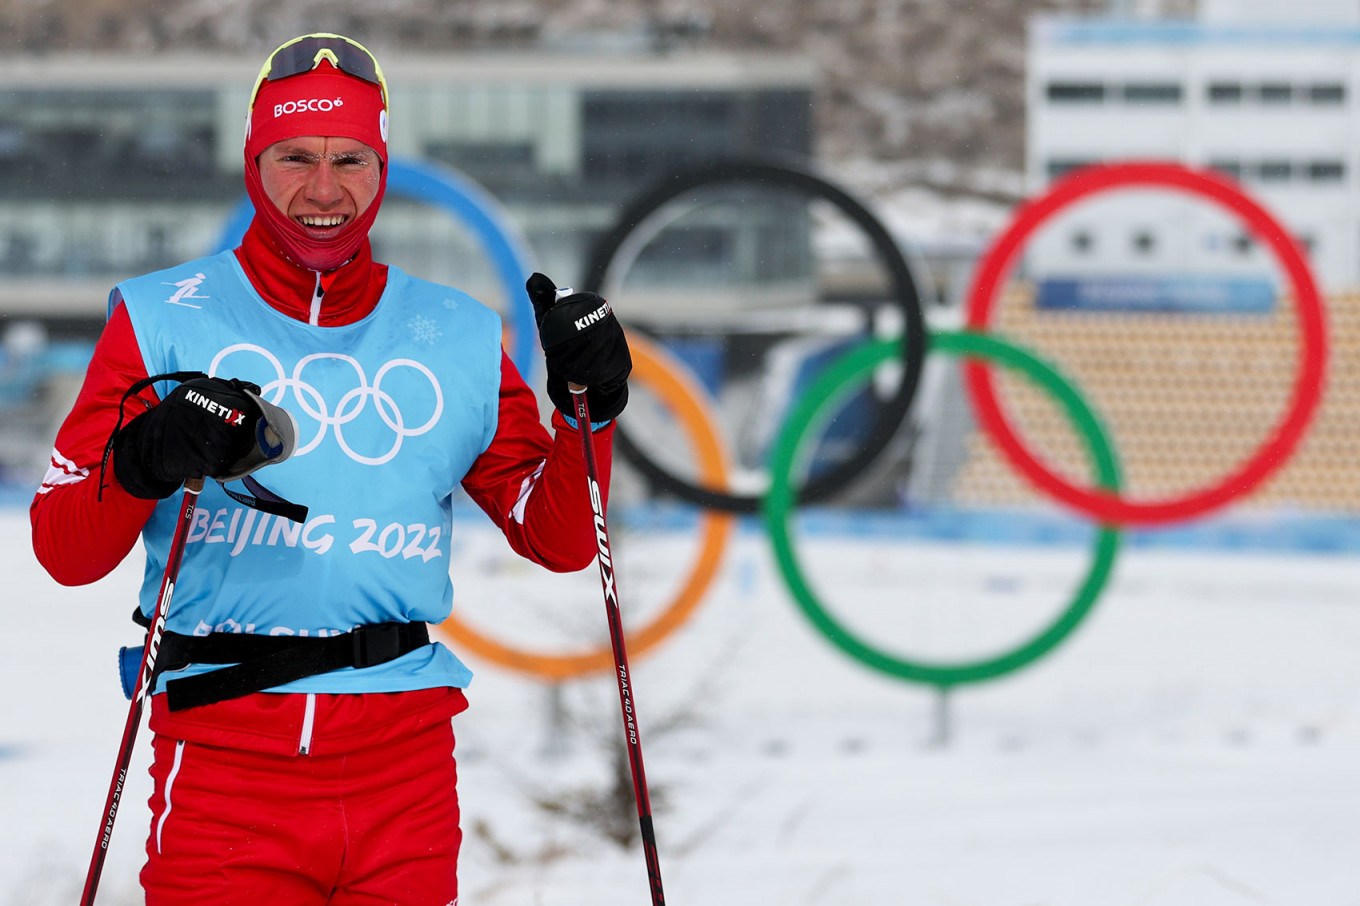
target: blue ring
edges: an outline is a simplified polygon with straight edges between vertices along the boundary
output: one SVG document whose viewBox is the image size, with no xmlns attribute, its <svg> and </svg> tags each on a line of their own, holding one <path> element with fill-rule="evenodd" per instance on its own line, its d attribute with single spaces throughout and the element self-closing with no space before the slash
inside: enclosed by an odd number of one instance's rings
<svg viewBox="0 0 1360 906">
<path fill-rule="evenodd" d="M 534 268 L 529 246 L 492 195 L 470 178 L 450 168 L 407 158 L 392 157 L 388 163 L 387 190 L 394 195 L 426 203 L 444 209 L 472 231 L 491 260 L 504 291 L 514 335 L 510 358 L 527 381 L 539 364 L 536 319 L 523 285 Z M 246 196 L 231 210 L 213 252 L 229 250 L 239 245 L 254 216 L 254 208 Z"/>
</svg>

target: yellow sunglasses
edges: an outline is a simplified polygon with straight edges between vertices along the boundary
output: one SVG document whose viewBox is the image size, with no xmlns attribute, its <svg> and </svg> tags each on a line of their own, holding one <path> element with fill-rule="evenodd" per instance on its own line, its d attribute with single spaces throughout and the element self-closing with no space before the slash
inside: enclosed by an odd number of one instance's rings
<svg viewBox="0 0 1360 906">
<path fill-rule="evenodd" d="M 376 85 L 381 91 L 384 108 L 389 106 L 388 89 L 381 67 L 371 52 L 358 42 L 340 35 L 328 33 L 316 33 L 296 38 L 282 45 L 272 53 L 261 69 L 251 92 L 250 109 L 252 110 L 262 84 L 266 81 L 275 81 L 314 70 L 324 59 L 340 71 Z"/>
</svg>

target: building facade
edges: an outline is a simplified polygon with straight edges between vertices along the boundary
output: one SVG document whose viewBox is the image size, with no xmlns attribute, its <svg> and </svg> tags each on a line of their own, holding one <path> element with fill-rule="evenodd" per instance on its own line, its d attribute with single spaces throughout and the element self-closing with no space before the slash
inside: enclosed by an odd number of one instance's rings
<svg viewBox="0 0 1360 906">
<path fill-rule="evenodd" d="M 632 193 L 677 166 L 716 156 L 771 151 L 811 154 L 813 68 L 801 59 L 706 54 L 553 56 L 458 55 L 431 59 L 383 53 L 391 89 L 391 154 L 455 167 L 481 184 L 506 207 L 546 271 L 574 281 L 589 246 Z M 243 198 L 241 147 L 247 98 L 259 60 L 197 56 L 138 60 L 47 57 L 0 62 L 0 315 L 102 319 L 107 288 L 116 280 L 210 252 L 231 209 Z M 390 198 L 373 234 L 379 256 L 429 279 L 495 294 L 495 282 L 476 245 L 446 213 L 408 199 Z"/>
<path fill-rule="evenodd" d="M 1207 2 L 1198 21 L 1040 19 L 1032 25 L 1029 48 L 1027 174 L 1032 193 L 1040 191 L 1055 178 L 1085 163 L 1127 160 L 1170 160 L 1217 171 L 1231 178 L 1280 219 L 1306 251 L 1318 281 L 1330 290 L 1353 289 L 1360 283 L 1360 6 L 1317 1 L 1300 5 L 1234 3 Z M 1153 272 L 1273 281 L 1276 268 L 1266 249 L 1231 216 L 1202 203 L 1128 192 L 1066 215 L 1035 243 L 1030 263 L 1044 274 L 1136 274 Z"/>
</svg>

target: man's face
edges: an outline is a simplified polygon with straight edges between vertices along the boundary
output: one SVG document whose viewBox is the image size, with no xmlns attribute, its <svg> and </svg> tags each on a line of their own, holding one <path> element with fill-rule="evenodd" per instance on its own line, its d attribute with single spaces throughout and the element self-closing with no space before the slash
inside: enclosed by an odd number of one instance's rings
<svg viewBox="0 0 1360 906">
<path fill-rule="evenodd" d="M 373 203 L 380 188 L 381 160 L 372 148 L 357 140 L 338 137 L 306 136 L 281 141 L 266 148 L 258 159 L 261 182 L 266 194 L 279 210 L 315 240 L 327 240 L 339 235 Z"/>
</svg>

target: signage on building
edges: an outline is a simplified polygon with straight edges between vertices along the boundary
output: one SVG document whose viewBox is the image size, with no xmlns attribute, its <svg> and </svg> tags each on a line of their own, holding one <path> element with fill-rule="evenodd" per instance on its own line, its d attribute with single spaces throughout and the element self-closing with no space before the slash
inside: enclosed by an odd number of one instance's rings
<svg viewBox="0 0 1360 906">
<path fill-rule="evenodd" d="M 1041 310 L 1127 311 L 1201 313 L 1265 314 L 1273 310 L 1277 292 L 1275 284 L 1264 277 L 1163 276 L 1141 276 L 1051 278 L 1039 280 L 1034 307 Z"/>
</svg>

